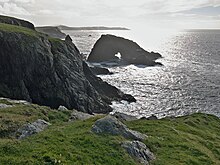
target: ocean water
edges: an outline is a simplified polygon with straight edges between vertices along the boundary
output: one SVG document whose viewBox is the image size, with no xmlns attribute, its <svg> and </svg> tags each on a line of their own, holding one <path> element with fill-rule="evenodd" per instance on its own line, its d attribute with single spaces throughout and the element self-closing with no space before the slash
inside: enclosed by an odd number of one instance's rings
<svg viewBox="0 0 220 165">
<path fill-rule="evenodd" d="M 140 117 L 144 116 L 147 117 L 153 114 L 161 118 L 168 116 L 180 116 L 198 112 L 213 114 L 220 117 L 220 30 L 202 30 L 180 31 L 165 31 L 155 30 L 146 32 L 141 30 L 133 30 L 129 31 L 65 31 L 65 33 L 70 34 L 74 42 L 82 53 L 88 55 L 96 41 L 102 34 L 112 34 L 124 37 L 133 40 L 146 50 L 158 52 L 164 57 L 158 60 L 165 66 L 148 67 L 131 65 L 120 67 L 114 67 L 108 68 L 115 74 L 100 76 L 103 80 L 119 88 L 124 92 L 132 95 L 137 99 L 137 103 L 117 102 L 113 102 L 112 106 L 116 112 L 117 111 L 126 113 Z"/>
</svg>

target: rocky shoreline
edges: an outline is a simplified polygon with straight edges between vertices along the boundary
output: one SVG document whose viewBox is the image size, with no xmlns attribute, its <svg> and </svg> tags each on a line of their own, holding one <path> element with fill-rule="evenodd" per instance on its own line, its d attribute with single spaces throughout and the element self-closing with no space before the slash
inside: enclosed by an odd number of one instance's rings
<svg viewBox="0 0 220 165">
<path fill-rule="evenodd" d="M 214 116 L 205 114 L 195 114 L 183 117 L 159 119 L 153 115 L 148 118 L 138 118 L 118 112 L 111 114 L 112 109 L 110 106 L 112 102 L 124 100 L 130 103 L 137 101 L 134 97 L 119 90 L 95 75 L 101 74 L 113 74 L 106 69 L 88 66 L 88 62 L 99 62 L 114 61 L 119 65 L 142 64 L 147 66 L 162 65 L 155 61 L 162 56 L 158 53 L 148 52 L 131 40 L 111 35 L 104 35 L 98 40 L 86 62 L 72 41 L 71 37 L 67 35 L 65 40 L 58 39 L 64 36 L 58 29 L 48 33 L 43 29 L 36 28 L 30 22 L 10 17 L 0 16 L 0 141 L 0 164 L 70 164 L 74 163 L 79 164 L 142 164 L 146 165 L 151 164 L 198 164 L 219 164 L 220 142 L 216 137 L 220 137 L 219 131 L 220 119 Z M 120 57 L 114 56 L 120 52 Z"/>
<path fill-rule="evenodd" d="M 9 98 L 26 100 L 30 102 L 51 107 L 52 108 L 58 108 L 61 104 L 69 109 L 76 109 L 80 111 L 92 114 L 93 113 L 106 113 L 112 111 L 112 108 L 108 105 L 114 100 L 118 101 L 122 100 L 126 100 L 130 102 L 136 101 L 132 96 L 124 94 L 118 89 L 101 80 L 100 78 L 96 77 L 84 61 L 77 47 L 72 43 L 72 39 L 68 36 L 63 40 L 52 38 L 45 35 L 34 30 L 23 27 L 23 22 L 19 23 L 19 26 L 11 25 L 10 21 L 5 24 L 1 24 L 0 31 L 0 60 L 1 58 L 0 65 L 0 96 Z"/>
</svg>

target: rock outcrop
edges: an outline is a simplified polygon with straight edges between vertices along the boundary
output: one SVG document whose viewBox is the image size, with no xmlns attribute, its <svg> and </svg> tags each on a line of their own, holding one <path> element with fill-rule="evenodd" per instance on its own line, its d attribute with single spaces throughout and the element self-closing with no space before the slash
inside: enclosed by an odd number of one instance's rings
<svg viewBox="0 0 220 165">
<path fill-rule="evenodd" d="M 0 97 L 0 101 L 2 101 L 2 100 L 10 104 L 7 105 L 17 104 L 30 105 L 30 103 L 24 100 L 14 100 L 7 98 Z"/>
<path fill-rule="evenodd" d="M 154 155 L 144 143 L 137 141 L 127 141 L 122 143 L 122 146 L 128 153 L 130 155 L 140 163 L 145 165 L 149 165 L 149 162 L 155 159 L 155 156 Z"/>
<path fill-rule="evenodd" d="M 61 104 L 69 109 L 76 109 L 83 112 L 90 113 L 106 113 L 112 111 L 112 109 L 109 105 L 113 99 L 134 99 L 132 96 L 124 94 L 116 88 L 108 84 L 95 76 L 84 62 L 78 50 L 74 44 L 68 40 L 63 41 L 58 39 L 49 38 L 43 34 L 30 29 L 17 26 L 1 24 L 0 29 L 0 97 L 3 97 L 20 100 L 25 100 L 34 103 L 51 107 L 57 109 Z M 10 26 L 10 28 L 6 28 L 6 26 Z"/>
<path fill-rule="evenodd" d="M 115 114 L 110 114 L 115 117 L 119 120 L 123 122 L 126 121 L 131 121 L 138 120 L 138 118 L 134 116 L 129 115 L 124 113 L 118 112 L 113 113 Z"/>
<path fill-rule="evenodd" d="M 68 109 L 64 106 L 60 105 L 58 109 L 60 111 L 68 111 Z"/>
<path fill-rule="evenodd" d="M 157 116 L 156 115 L 152 115 L 146 118 L 146 117 L 139 118 L 142 120 L 158 120 Z"/>
<path fill-rule="evenodd" d="M 70 117 L 69 121 L 82 120 L 86 120 L 90 118 L 94 117 L 94 115 L 92 115 L 85 113 L 74 110 L 73 110 Z"/>
<path fill-rule="evenodd" d="M 23 139 L 30 136 L 34 134 L 36 134 L 42 131 L 48 127 L 50 124 L 51 126 L 51 124 L 43 120 L 39 119 L 38 120 L 32 123 L 29 123 L 25 125 L 16 131 L 18 132 L 14 133 L 16 134 L 17 139 Z"/>
<path fill-rule="evenodd" d="M 155 62 L 155 60 L 162 57 L 159 53 L 149 52 L 148 52 L 142 48 L 136 43 L 130 40 L 112 35 L 102 35 L 100 39 L 96 42 L 88 58 L 88 62 L 101 62 L 115 60 L 119 60 L 124 62 L 122 63 L 135 64 L 141 64 L 145 65 L 150 66 L 158 65 L 160 63 Z M 120 53 L 121 57 L 121 59 L 114 55 L 118 54 L 116 53 Z"/>
<path fill-rule="evenodd" d="M 35 28 L 33 24 L 27 21 L 11 17 L 0 15 L 0 23 L 9 24 L 13 25 L 20 26 L 34 30 Z"/>
<path fill-rule="evenodd" d="M 92 128 L 92 132 L 99 134 L 108 134 L 116 136 L 116 135 L 120 135 L 124 137 L 124 138 L 136 140 L 142 140 L 146 139 L 147 136 L 136 131 L 131 130 L 125 125 L 114 117 L 110 115 L 109 115 L 105 117 L 96 121 Z"/>
<path fill-rule="evenodd" d="M 129 102 L 136 102 L 136 99 L 132 96 L 128 94 L 125 94 L 115 87 L 110 85 L 106 82 L 102 81 L 102 79 L 97 77 L 94 75 L 89 67 L 86 62 L 83 62 L 83 67 L 84 73 L 87 79 L 98 92 L 101 96 L 103 100 L 109 104 L 111 104 L 112 101 L 118 101 L 125 100 Z"/>
<path fill-rule="evenodd" d="M 90 68 L 93 73 L 93 74 L 98 75 L 112 75 L 113 73 L 108 70 L 108 69 L 100 67 L 94 66 L 95 67 L 90 67 Z"/>
<path fill-rule="evenodd" d="M 13 107 L 12 105 L 2 104 L 0 102 L 0 109 L 8 108 Z"/>
<path fill-rule="evenodd" d="M 44 33 L 50 36 L 50 37 L 64 39 L 66 36 L 66 34 L 62 32 L 61 31 L 58 27 L 49 26 L 46 26 L 42 27 L 36 27 L 35 29 L 39 32 Z"/>
</svg>

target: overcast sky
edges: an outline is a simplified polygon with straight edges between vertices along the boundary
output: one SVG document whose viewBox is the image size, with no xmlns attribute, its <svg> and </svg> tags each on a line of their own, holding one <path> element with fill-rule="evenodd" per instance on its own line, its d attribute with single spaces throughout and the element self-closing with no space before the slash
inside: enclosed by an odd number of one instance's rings
<svg viewBox="0 0 220 165">
<path fill-rule="evenodd" d="M 220 28 L 220 0 L 0 0 L 0 14 L 14 16 L 32 21 L 36 25 L 58 25 L 63 24 L 71 26 L 93 26 L 97 25 L 112 26 L 121 26 L 133 28 L 138 26 L 149 27 L 174 28 Z"/>
</svg>

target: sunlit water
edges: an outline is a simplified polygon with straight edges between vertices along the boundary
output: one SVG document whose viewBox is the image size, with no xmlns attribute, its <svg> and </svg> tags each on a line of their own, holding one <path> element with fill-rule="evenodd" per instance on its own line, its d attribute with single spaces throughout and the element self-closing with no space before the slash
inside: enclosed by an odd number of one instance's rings
<svg viewBox="0 0 220 165">
<path fill-rule="evenodd" d="M 113 103 L 112 107 L 117 111 L 125 112 L 137 116 L 149 116 L 153 113 L 159 117 L 172 116 L 179 116 L 189 114 L 196 112 L 201 112 L 213 114 L 220 117 L 220 31 L 190 31 L 186 32 L 152 31 L 148 32 L 140 31 L 66 31 L 64 32 L 71 35 L 74 42 L 83 54 L 89 54 L 96 40 L 103 34 L 115 34 L 135 41 L 145 49 L 149 51 L 154 51 L 162 54 L 163 58 L 158 60 L 165 66 L 159 67 L 149 67 L 129 65 L 131 66 L 108 68 L 115 74 L 111 75 L 100 76 L 102 79 L 119 88 L 124 92 L 133 95 L 137 100 L 137 102 L 129 104 L 125 102 L 117 103 Z"/>
</svg>

